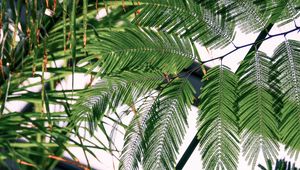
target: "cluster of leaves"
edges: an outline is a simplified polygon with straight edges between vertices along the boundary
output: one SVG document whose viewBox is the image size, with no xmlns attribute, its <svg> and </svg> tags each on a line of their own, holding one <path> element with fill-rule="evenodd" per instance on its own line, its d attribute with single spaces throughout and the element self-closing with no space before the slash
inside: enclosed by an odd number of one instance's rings
<svg viewBox="0 0 300 170">
<path fill-rule="evenodd" d="M 1 1 L 1 43 L 0 59 L 1 83 L 1 102 L 0 129 L 10 129 L 7 133 L 0 134 L 1 148 L 10 152 L 0 152 L 0 162 L 5 166 L 8 159 L 15 161 L 24 168 L 50 169 L 55 166 L 56 161 L 39 161 L 42 154 L 48 160 L 47 155 L 61 156 L 63 151 L 68 151 L 67 146 L 71 143 L 94 155 L 87 146 L 73 140 L 70 136 L 74 135 L 81 139 L 87 140 L 78 133 L 83 121 L 89 124 L 89 131 L 92 136 L 97 128 L 106 134 L 104 126 L 104 118 L 111 118 L 111 114 L 117 112 L 117 107 L 126 105 L 135 114 L 127 127 L 118 120 L 114 121 L 126 129 L 125 142 L 120 159 L 120 169 L 174 169 L 180 145 L 184 137 L 187 121 L 188 111 L 194 100 L 196 91 L 185 76 L 179 74 L 194 62 L 202 63 L 195 45 L 199 43 L 208 48 L 220 48 L 232 43 L 237 26 L 245 33 L 262 31 L 276 23 L 285 24 L 295 20 L 299 15 L 300 0 L 251 0 L 247 1 L 233 0 L 226 1 L 212 0 L 153 0 L 113 1 L 65 0 L 61 1 L 51 0 L 42 1 L 36 0 Z M 291 156 L 297 156 L 300 149 L 299 107 L 300 45 L 298 41 L 286 40 L 277 48 L 272 57 L 268 57 L 262 52 L 255 50 L 248 54 L 235 74 L 223 65 L 209 69 L 203 80 L 205 85 L 201 90 L 198 125 L 200 146 L 205 169 L 236 169 L 241 145 L 243 153 L 251 164 L 255 165 L 260 151 L 264 153 L 265 159 L 275 160 L 279 149 L 279 142 L 284 143 Z M 9 112 L 6 108 L 6 102 L 14 100 L 30 101 L 36 107 L 35 111 L 26 114 Z M 94 79 L 101 78 L 100 82 L 81 90 L 74 90 L 76 72 L 90 74 Z M 72 89 L 59 91 L 54 88 L 68 75 L 72 75 Z M 41 82 L 26 86 L 21 84 L 30 77 L 39 77 Z M 64 107 L 64 111 L 55 114 L 50 108 L 50 104 L 57 104 Z M 27 90 L 28 87 L 42 85 L 42 92 L 35 93 Z M 95 17 L 100 9 L 106 10 L 106 16 L 97 21 Z M 56 64 L 57 60 L 64 60 L 66 64 L 58 68 Z M 104 146 L 92 146 L 112 152 L 109 147 Z M 45 73 L 50 73 L 50 79 L 45 79 Z M 24 138 L 26 142 L 13 142 L 19 140 Z"/>
<path fill-rule="evenodd" d="M 68 146 L 73 146 L 82 147 L 84 151 L 96 156 L 89 149 L 94 148 L 105 150 L 109 150 L 108 146 L 94 144 L 76 131 L 78 125 L 72 123 L 72 106 L 70 105 L 78 95 L 76 90 L 56 90 L 56 86 L 61 85 L 62 80 L 67 76 L 77 73 L 88 73 L 88 68 L 75 68 L 77 62 L 81 57 L 90 57 L 86 52 L 82 50 L 86 45 L 87 39 L 97 36 L 96 32 L 108 25 L 118 22 L 123 12 L 122 8 L 118 8 L 113 12 L 99 22 L 95 18 L 98 9 L 86 0 L 79 3 L 75 1 L 67 0 L 62 2 L 54 0 L 17 0 L 5 1 L 0 2 L 1 7 L 0 16 L 0 86 L 1 105 L 0 118 L 1 124 L 0 151 L 0 169 L 53 169 L 59 160 L 65 160 L 61 157 L 64 151 L 69 153 L 75 160 L 75 156 L 69 150 Z M 22 109 L 20 113 L 10 111 L 9 104 L 14 101 L 14 102 L 24 101 L 29 103 Z M 55 112 L 50 108 L 53 104 L 61 106 L 64 110 L 60 112 Z M 104 8 L 104 3 L 100 2 L 95 5 L 99 8 Z M 88 142 L 88 145 L 83 146 L 82 140 Z M 59 65 L 58 61 L 64 61 L 64 65 Z M 34 83 L 27 83 L 34 79 L 38 81 Z M 74 135 L 82 141 L 74 140 Z M 91 26 L 88 30 L 87 21 Z M 82 28 L 81 29 L 81 25 L 86 25 Z M 71 20 L 74 24 L 71 26 Z M 48 79 L 47 74 L 51 76 Z M 110 22 L 113 17 L 114 21 Z M 32 90 L 34 88 L 39 90 Z"/>
<path fill-rule="evenodd" d="M 296 167 L 295 164 L 296 163 L 289 162 L 283 159 L 279 159 L 281 160 L 276 160 L 276 163 L 273 169 L 272 162 L 273 161 L 268 160 L 267 164 L 267 168 L 261 165 L 258 166 L 262 169 L 260 170 L 296 170 L 300 169 Z"/>
<path fill-rule="evenodd" d="M 287 40 L 278 46 L 272 57 L 268 57 L 263 52 L 257 51 L 251 53 L 239 68 L 235 74 L 223 66 L 218 66 L 209 70 L 205 78 L 205 84 L 201 92 L 200 99 L 199 131 L 198 135 L 205 168 L 210 169 L 216 167 L 227 169 L 236 169 L 239 153 L 239 143 L 242 144 L 242 152 L 250 164 L 255 165 L 260 152 L 263 153 L 265 160 L 269 159 L 273 162 L 278 155 L 279 147 L 279 142 L 284 143 L 289 154 L 297 158 L 299 151 L 299 131 L 298 126 L 299 122 L 298 101 L 298 69 L 299 65 L 298 61 L 300 42 L 292 40 Z"/>
</svg>

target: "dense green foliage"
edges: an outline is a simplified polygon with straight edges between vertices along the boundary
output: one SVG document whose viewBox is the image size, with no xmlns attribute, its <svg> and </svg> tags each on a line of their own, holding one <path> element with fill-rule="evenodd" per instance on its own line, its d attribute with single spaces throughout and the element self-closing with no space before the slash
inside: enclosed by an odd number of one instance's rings
<svg viewBox="0 0 300 170">
<path fill-rule="evenodd" d="M 285 159 L 279 159 L 281 160 L 276 160 L 276 162 L 275 166 L 272 165 L 272 161 L 268 160 L 267 162 L 267 166 L 265 167 L 261 165 L 257 165 L 262 169 L 260 170 L 298 170 L 300 169 L 295 166 L 295 163 L 290 162 L 283 160 Z"/>
<path fill-rule="evenodd" d="M 0 95 L 1 99 L 0 120 L 0 169 L 10 169 L 13 165 L 20 169 L 53 169 L 64 152 L 68 152 L 75 160 L 75 156 L 68 150 L 69 145 L 83 148 L 85 155 L 88 153 L 97 158 L 92 148 L 101 149 L 113 155 L 119 155 L 119 169 L 146 169 L 175 169 L 178 153 L 186 132 L 188 112 L 195 99 L 199 97 L 198 136 L 204 169 L 221 169 L 232 170 L 237 169 L 240 154 L 244 155 L 251 166 L 256 166 L 259 153 L 262 152 L 268 166 L 275 162 L 279 152 L 279 144 L 283 143 L 289 156 L 297 158 L 300 148 L 300 41 L 286 39 L 275 50 L 273 56 L 268 56 L 259 50 L 260 43 L 266 39 L 285 35 L 300 29 L 295 21 L 299 17 L 300 1 L 295 0 L 110 0 L 93 1 L 89 0 L 2 0 L 0 16 Z M 243 33 L 266 32 L 275 24 L 282 25 L 295 22 L 295 28 L 281 34 L 269 35 L 252 44 L 251 49 L 235 73 L 224 65 L 206 69 L 204 65 L 207 61 L 202 61 L 196 47 L 199 44 L 207 48 L 221 48 L 233 42 L 238 27 Z M 200 89 L 194 89 L 188 79 L 190 74 L 180 74 L 194 62 L 204 74 L 202 81 L 205 85 Z M 124 146 L 121 152 L 114 147 L 114 141 L 105 127 L 108 121 L 113 121 L 115 126 L 124 130 Z M 8 104 L 13 101 L 27 101 L 32 107 L 19 112 L 9 111 Z M 92 77 L 83 89 L 74 89 L 76 82 L 82 81 L 75 78 L 79 72 Z M 92 137 L 95 133 L 103 133 L 106 138 L 100 139 L 94 136 L 100 144 L 92 143 L 81 130 L 87 130 Z M 57 90 L 62 83 L 70 75 L 72 88 Z M 54 104 L 62 107 L 60 112 L 51 109 Z M 124 117 L 132 119 L 128 125 L 121 122 Z M 38 79 L 38 83 L 27 83 L 30 78 Z M 29 87 L 39 87 L 41 91 L 35 92 Z M 125 111 L 119 112 L 119 107 L 126 107 Z M 96 19 L 96 16 L 104 13 L 104 17 Z M 83 145 L 83 141 L 89 142 L 91 145 Z M 201 96 L 194 96 L 200 90 Z M 220 60 L 228 56 L 224 54 Z M 76 166 L 83 166 L 75 162 Z"/>
<path fill-rule="evenodd" d="M 215 167 L 218 169 L 233 169 L 237 166 L 239 149 L 238 142 L 239 142 L 238 135 L 238 124 L 236 104 L 237 95 L 236 91 L 237 77 L 224 66 L 221 66 L 210 69 L 205 77 L 207 80 L 201 92 L 200 99 L 201 101 L 199 119 L 199 131 L 198 136 L 200 139 L 201 152 L 205 169 L 214 169 Z M 215 81 L 216 78 L 219 81 Z"/>
</svg>

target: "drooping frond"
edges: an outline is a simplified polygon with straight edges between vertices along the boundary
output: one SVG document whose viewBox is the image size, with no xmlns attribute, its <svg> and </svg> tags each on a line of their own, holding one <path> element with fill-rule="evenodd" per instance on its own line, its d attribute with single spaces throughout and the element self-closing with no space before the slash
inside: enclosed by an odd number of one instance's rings
<svg viewBox="0 0 300 170">
<path fill-rule="evenodd" d="M 100 66 L 100 72 L 111 73 L 119 72 L 126 69 L 135 70 L 139 69 L 144 70 L 158 69 L 168 73 L 177 73 L 190 65 L 195 57 L 196 50 L 194 51 L 191 43 L 188 39 L 180 38 L 179 37 L 161 32 L 157 32 L 145 29 L 135 29 L 125 29 L 125 31 L 115 32 L 108 32 L 101 36 L 98 42 L 94 42 L 87 47 L 90 53 L 95 55 L 86 59 L 90 60 L 94 59 L 98 60 L 95 65 L 90 69 L 94 69 L 96 66 Z"/>
<path fill-rule="evenodd" d="M 295 165 L 295 163 L 287 161 L 284 159 L 277 159 L 275 164 L 273 168 L 272 161 L 270 160 L 267 161 L 267 165 L 265 168 L 263 165 L 259 164 L 258 167 L 262 170 L 300 170 L 300 168 L 297 168 Z"/>
<path fill-rule="evenodd" d="M 227 16 L 227 22 L 233 22 L 240 27 L 242 31 L 247 33 L 261 31 L 266 28 L 269 24 L 274 24 L 283 21 L 282 25 L 283 24 L 290 22 L 296 19 L 300 15 L 299 11 L 300 1 L 298 0 L 249 0 L 245 1 L 231 0 L 196 0 L 196 2 L 209 9 L 213 11 L 217 14 L 221 14 L 222 15 Z"/>
<path fill-rule="evenodd" d="M 154 89 L 161 83 L 165 80 L 162 73 L 154 72 L 142 72 L 144 73 L 136 72 L 125 72 L 117 76 L 110 77 L 101 81 L 97 84 L 93 88 L 85 90 L 79 95 L 81 96 L 79 100 L 75 105 L 73 115 L 75 122 L 79 122 L 87 119 L 90 123 L 90 132 L 92 133 L 94 129 L 97 125 L 105 113 L 107 113 L 110 109 L 114 109 L 119 106 L 123 104 L 129 105 L 141 96 Z"/>
<path fill-rule="evenodd" d="M 201 92 L 200 99 L 199 123 L 199 130 L 198 137 L 200 140 L 200 145 L 204 168 L 208 170 L 213 169 L 221 169 L 232 170 L 237 168 L 239 148 L 238 144 L 239 140 L 237 135 L 238 131 L 237 113 L 236 104 L 237 92 L 236 94 L 237 77 L 224 66 L 217 66 L 217 67 L 210 69 L 204 79 L 204 86 Z"/>
<path fill-rule="evenodd" d="M 187 79 L 175 79 L 168 83 L 165 88 L 161 91 L 150 112 L 145 131 L 144 148 L 143 169 L 147 170 L 158 169 L 164 169 L 169 170 L 174 169 L 176 161 L 176 156 L 178 153 L 179 147 L 182 142 L 183 137 L 185 133 L 185 128 L 187 123 L 186 119 L 188 113 L 187 108 L 189 108 L 194 98 L 194 90 L 190 83 L 189 83 Z"/>
<path fill-rule="evenodd" d="M 270 16 L 270 12 L 266 11 L 266 8 L 268 4 L 267 0 L 263 0 L 259 2 L 261 3 L 257 3 L 256 0 L 252 0 L 248 1 L 236 1 L 236 2 L 233 8 L 234 10 L 235 16 L 232 16 L 240 27 L 242 31 L 247 33 L 252 32 L 260 31 L 266 27 Z"/>
<path fill-rule="evenodd" d="M 143 26 L 154 27 L 158 29 L 166 32 L 175 33 L 181 36 L 188 37 L 192 38 L 192 40 L 196 40 L 207 46 L 213 47 L 217 47 L 224 46 L 230 42 L 233 36 L 234 24 L 232 23 L 225 22 L 226 18 L 226 15 L 221 15 L 217 14 L 213 11 L 206 9 L 202 7 L 193 0 L 170 0 L 166 1 L 158 0 L 140 0 L 141 4 L 138 8 L 142 8 L 141 13 L 134 18 L 133 23 Z"/>
<path fill-rule="evenodd" d="M 294 20 L 298 17 L 299 17 L 299 11 L 300 1 L 298 0 L 264 0 L 260 1 L 254 0 L 250 0 L 252 1 L 237 1 L 236 6 L 232 9 L 237 9 L 240 11 L 236 13 L 244 17 L 241 18 L 237 17 L 236 19 L 242 21 L 240 22 L 245 24 L 242 28 L 244 31 L 246 28 L 247 32 L 250 32 L 264 29 L 267 25 L 267 24 L 271 23 L 273 24 L 278 22 L 282 22 L 282 24 L 288 23 Z M 245 4 L 243 5 L 240 4 Z"/>
<path fill-rule="evenodd" d="M 122 152 L 119 169 L 122 170 L 137 170 L 139 169 L 138 165 L 140 165 L 137 163 L 141 162 L 143 151 L 142 141 L 144 136 L 144 132 L 146 127 L 146 122 L 147 122 L 149 118 L 149 114 L 151 111 L 156 109 L 157 103 L 152 98 L 152 97 L 157 98 L 157 96 L 152 96 L 147 98 L 146 98 L 141 105 L 135 112 L 136 112 L 126 131 L 125 138 L 125 143 Z"/>
<path fill-rule="evenodd" d="M 277 17 L 276 22 L 282 21 L 281 25 L 288 23 L 292 21 L 293 21 L 300 16 L 300 10 L 299 12 L 300 5 L 300 1 L 298 0 L 276 0 L 271 10 L 275 11 L 273 13 L 273 14 L 272 18 Z M 279 12 L 280 10 L 280 14 Z"/>
<path fill-rule="evenodd" d="M 275 51 L 273 58 L 274 60 L 274 66 L 280 74 L 278 76 L 278 80 L 280 80 L 280 87 L 283 95 L 282 100 L 283 106 L 281 110 L 281 129 L 280 127 L 281 135 L 281 140 L 288 148 L 290 155 L 298 155 L 300 148 L 300 113 L 300 42 L 293 40 L 287 40 L 280 44 Z"/>
<path fill-rule="evenodd" d="M 238 100 L 239 108 L 239 115 L 242 145 L 242 151 L 249 163 L 251 163 L 254 169 L 259 153 L 262 152 L 266 161 L 269 159 L 274 162 L 278 154 L 279 147 L 278 140 L 279 136 L 278 127 L 279 126 L 277 117 L 274 112 L 273 105 L 273 97 L 269 81 L 269 77 L 271 65 L 271 60 L 263 53 L 258 51 L 250 54 L 249 60 L 244 62 L 239 68 L 237 74 L 239 77 L 238 90 L 239 88 L 239 96 Z"/>
</svg>

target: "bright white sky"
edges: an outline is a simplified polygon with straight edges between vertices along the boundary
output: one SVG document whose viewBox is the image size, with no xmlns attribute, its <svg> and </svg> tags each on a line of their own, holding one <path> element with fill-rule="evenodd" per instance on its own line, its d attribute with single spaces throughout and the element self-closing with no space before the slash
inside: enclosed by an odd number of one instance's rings
<svg viewBox="0 0 300 170">
<path fill-rule="evenodd" d="M 94 150 L 94 152 L 97 156 L 101 163 L 95 159 L 90 155 L 88 156 L 92 167 L 93 167 L 99 170 L 110 170 L 117 169 L 118 165 L 118 161 L 106 152 L 99 150 Z M 189 125 L 185 139 L 181 148 L 178 158 L 180 158 L 192 140 L 197 131 L 196 126 L 197 112 L 197 108 L 193 107 L 190 112 L 188 119 Z M 250 47 L 240 49 L 226 57 L 223 61 L 223 64 L 231 68 L 232 71 L 236 71 L 237 68 L 240 62 L 248 51 Z M 207 49 L 199 46 L 198 49 L 202 60 L 206 60 L 221 56 L 223 54 L 234 49 L 233 45 L 229 45 L 229 46 L 223 49 L 207 51 Z M 264 42 L 259 50 L 266 52 L 268 56 L 272 56 L 274 49 L 284 40 L 283 36 L 273 38 Z M 197 148 L 194 152 L 184 168 L 184 170 L 189 170 L 202 169 L 199 148 Z M 238 46 L 254 42 L 258 34 L 248 34 L 246 35 L 237 30 L 237 34 L 234 43 Z M 86 76 L 79 73 L 76 77 L 75 88 L 83 88 L 85 83 L 83 82 L 88 82 L 89 78 Z M 292 24 L 288 24 L 279 28 L 274 26 L 269 34 L 274 34 L 282 32 L 289 30 L 294 27 L 293 22 Z M 86 163 L 82 150 L 78 148 L 69 148 L 79 158 L 82 163 Z M 11 102 L 9 108 L 12 111 L 19 111 L 25 103 L 17 102 Z M 114 137 L 117 146 L 120 150 L 123 145 L 123 134 L 117 133 Z M 243 157 L 240 157 L 240 163 L 238 169 L 249 170 L 252 168 L 247 165 Z M 287 36 L 288 39 L 292 39 L 300 41 L 300 37 L 299 33 L 295 32 L 288 35 Z M 67 78 L 63 83 L 64 85 L 64 89 L 71 89 L 71 78 Z M 220 64 L 220 61 L 216 60 L 206 64 L 211 67 Z M 280 158 L 285 158 L 289 160 L 285 153 L 281 151 Z M 262 156 L 259 156 L 259 163 L 264 164 L 264 160 Z M 53 106 L 52 109 L 56 111 L 62 109 L 56 106 Z M 101 139 L 105 139 L 103 135 L 95 133 Z M 300 168 L 300 161 L 298 158 L 297 165 Z M 300 20 L 298 17 L 297 22 L 300 26 Z M 90 138 L 96 143 L 98 142 L 94 139 Z M 58 89 L 62 89 L 59 86 Z M 130 121 L 129 117 L 127 121 Z M 255 169 L 258 169 L 256 165 Z"/>
</svg>

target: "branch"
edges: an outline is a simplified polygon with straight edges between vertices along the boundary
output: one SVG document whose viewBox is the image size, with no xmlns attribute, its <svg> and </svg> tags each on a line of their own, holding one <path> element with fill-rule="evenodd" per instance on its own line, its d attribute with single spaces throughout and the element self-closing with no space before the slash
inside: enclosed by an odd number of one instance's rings
<svg viewBox="0 0 300 170">
<path fill-rule="evenodd" d="M 203 61 L 201 62 L 203 63 L 207 63 L 216 60 L 221 60 L 230 54 L 233 53 L 238 50 L 242 48 L 249 47 L 247 46 L 252 46 L 248 53 L 258 48 L 262 43 L 263 42 L 269 39 L 280 36 L 286 36 L 286 35 L 296 31 L 300 32 L 300 27 L 296 25 L 295 24 L 295 28 L 288 31 L 272 35 L 268 34 L 268 31 L 261 31 L 266 33 L 263 33 L 269 36 L 265 38 L 261 38 L 261 33 L 258 37 L 255 42 L 247 44 L 240 46 L 235 46 L 235 49 L 223 55 L 209 60 Z M 274 24 L 270 24 L 269 27 L 271 28 L 273 25 Z M 269 29 L 267 28 L 266 28 L 267 30 Z"/>
</svg>

